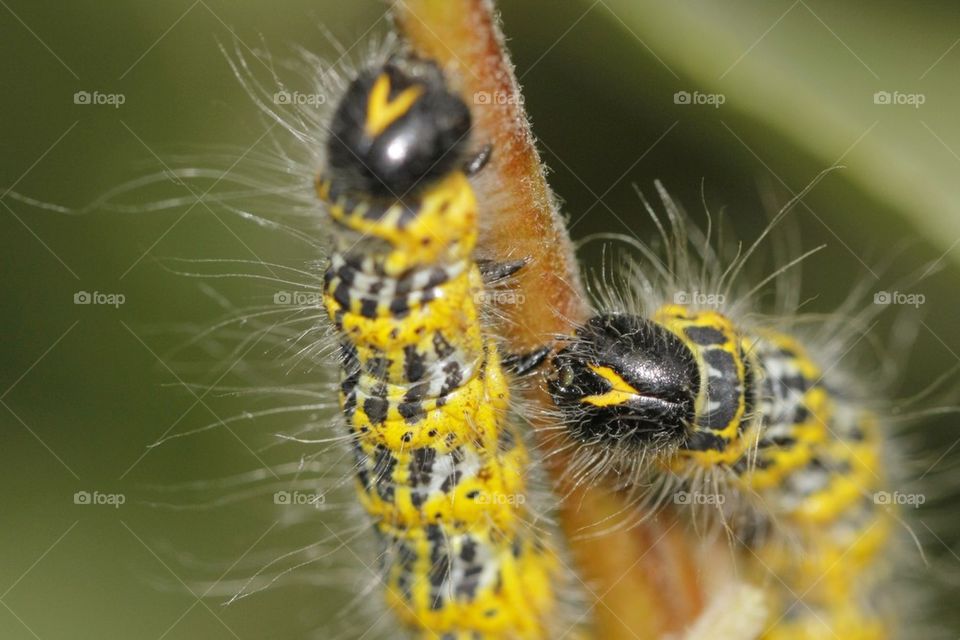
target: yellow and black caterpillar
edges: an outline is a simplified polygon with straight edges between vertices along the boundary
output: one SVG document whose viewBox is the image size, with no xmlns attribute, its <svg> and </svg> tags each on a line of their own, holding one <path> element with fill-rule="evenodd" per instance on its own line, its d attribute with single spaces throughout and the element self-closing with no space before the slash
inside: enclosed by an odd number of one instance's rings
<svg viewBox="0 0 960 640">
<path fill-rule="evenodd" d="M 330 123 L 327 165 L 315 184 L 331 220 L 334 247 L 324 279 L 323 303 L 340 339 L 340 406 L 351 434 L 360 503 L 371 516 L 383 545 L 381 560 L 388 603 L 400 620 L 420 637 L 452 639 L 507 638 L 542 639 L 553 601 L 554 556 L 525 520 L 524 492 L 527 451 L 508 419 L 510 383 L 496 341 L 484 335 L 476 302 L 484 294 L 484 276 L 472 256 L 477 235 L 477 203 L 468 176 L 483 167 L 489 148 L 465 161 L 471 114 L 462 100 L 447 89 L 439 68 L 430 62 L 396 55 L 381 66 L 359 74 L 348 87 Z"/>
<path fill-rule="evenodd" d="M 472 256 L 477 237 L 476 200 L 468 177 L 482 167 L 490 149 L 468 158 L 470 109 L 447 89 L 439 69 L 431 62 L 398 57 L 356 76 L 331 119 L 326 168 L 316 183 L 333 225 L 334 249 L 324 279 L 324 306 L 340 338 L 340 404 L 352 436 L 360 503 L 373 518 L 383 546 L 382 562 L 389 606 L 409 628 L 429 638 L 545 638 L 554 596 L 551 580 L 557 560 L 538 534 L 525 526 L 524 490 L 527 453 L 507 414 L 511 382 L 496 342 L 484 335 L 477 301 L 482 299 L 485 275 Z M 886 638 L 895 619 L 880 604 L 887 566 L 883 559 L 895 518 L 874 499 L 886 487 L 879 420 L 802 341 L 771 323 L 742 321 L 717 303 L 689 304 L 675 297 L 680 289 L 661 291 L 663 298 L 647 314 L 621 311 L 596 314 L 554 353 L 548 384 L 561 425 L 590 461 L 575 460 L 571 470 L 613 471 L 658 500 L 712 504 L 741 558 L 746 581 L 764 587 L 767 618 L 759 636 L 768 640 L 808 640 L 831 636 L 872 640 Z M 688 290 L 704 290 L 705 281 L 690 280 Z M 658 290 L 648 278 L 640 291 Z"/>
<path fill-rule="evenodd" d="M 576 330 L 555 355 L 547 384 L 558 409 L 558 417 L 579 449 L 571 466 L 573 473 L 616 475 L 621 489 L 636 494 L 647 509 L 669 501 L 695 518 L 711 507 L 734 547 L 747 582 L 763 587 L 767 619 L 749 636 L 772 640 L 810 640 L 835 637 L 874 640 L 891 637 L 896 616 L 882 604 L 894 517 L 875 497 L 888 486 L 879 419 L 832 368 L 842 353 L 816 354 L 769 318 L 744 315 L 742 323 L 735 305 L 724 305 L 722 276 L 711 283 L 696 267 L 670 267 L 636 266 L 629 270 L 634 296 L 645 299 L 641 309 L 619 298 Z M 683 221 L 671 214 L 681 244 L 669 249 L 688 258 Z"/>
</svg>

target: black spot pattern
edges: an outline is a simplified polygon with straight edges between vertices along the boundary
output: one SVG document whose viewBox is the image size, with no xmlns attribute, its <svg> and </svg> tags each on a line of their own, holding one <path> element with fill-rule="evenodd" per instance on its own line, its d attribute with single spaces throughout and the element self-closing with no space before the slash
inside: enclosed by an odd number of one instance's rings
<svg viewBox="0 0 960 640">
<path fill-rule="evenodd" d="M 446 377 L 440 392 L 440 396 L 446 396 L 459 388 L 463 380 L 463 374 L 459 363 L 455 360 L 451 360 L 444 365 L 443 370 Z"/>
<path fill-rule="evenodd" d="M 697 425 L 716 430 L 722 430 L 733 421 L 740 406 L 741 396 L 741 388 L 735 359 L 731 353 L 718 349 L 713 349 L 704 352 L 703 357 L 710 367 L 717 370 L 719 374 L 708 378 L 706 391 L 708 402 L 720 404 L 715 409 L 697 418 Z"/>
<path fill-rule="evenodd" d="M 461 598 L 465 598 L 471 600 L 475 598 L 479 587 L 484 567 L 483 563 L 479 556 L 477 548 L 477 544 L 471 537 L 466 537 L 461 548 L 459 559 L 461 560 L 463 574 L 456 587 L 456 595 Z"/>
<path fill-rule="evenodd" d="M 397 464 L 397 460 L 388 449 L 382 446 L 378 445 L 375 453 L 374 468 L 373 472 L 374 476 L 374 482 L 379 496 L 385 501 L 392 502 L 395 494 L 395 484 L 393 478 L 393 472 Z"/>
<path fill-rule="evenodd" d="M 403 319 L 409 315 L 410 310 L 409 301 L 405 298 L 396 298 L 391 301 L 389 309 L 391 316 L 397 319 Z"/>
<path fill-rule="evenodd" d="M 722 451 L 726 449 L 726 441 L 716 434 L 706 431 L 696 431 L 690 435 L 685 445 L 686 449 L 694 451 L 704 451 L 713 450 Z"/>
<path fill-rule="evenodd" d="M 410 383 L 415 383 L 422 379 L 426 372 L 425 357 L 417 351 L 416 346 L 409 345 L 404 348 L 404 371 L 405 379 Z"/>
<path fill-rule="evenodd" d="M 373 425 L 380 425 L 384 423 L 386 419 L 388 410 L 388 401 L 382 397 L 369 397 L 364 400 L 364 411 Z"/>
<path fill-rule="evenodd" d="M 407 424 L 412 425 L 416 425 L 424 419 L 426 414 L 422 404 L 418 402 L 401 402 L 397 408 L 398 412 L 404 419 Z"/>
<path fill-rule="evenodd" d="M 442 530 L 438 525 L 427 525 L 426 534 L 431 550 L 431 566 L 428 577 L 430 585 L 430 604 L 432 609 L 437 610 L 443 607 L 445 585 L 450 577 L 451 565 L 447 542 Z"/>
<path fill-rule="evenodd" d="M 391 360 L 382 356 L 375 356 L 368 359 L 366 365 L 366 371 L 369 375 L 378 380 L 386 380 L 389 369 L 391 365 Z"/>
<path fill-rule="evenodd" d="M 721 345 L 726 342 L 726 337 L 723 332 L 710 327 L 694 326 L 690 326 L 685 329 L 686 334 L 696 345 L 706 346 Z"/>
<path fill-rule="evenodd" d="M 433 337 L 433 344 L 436 355 L 438 359 L 445 359 L 453 355 L 454 349 L 439 330 Z"/>
<path fill-rule="evenodd" d="M 351 310 L 351 301 L 349 285 L 342 281 L 336 285 L 333 293 L 333 297 L 337 304 L 347 310 Z"/>
<path fill-rule="evenodd" d="M 419 508 L 425 502 L 427 495 L 427 488 L 432 478 L 433 468 L 437 453 L 435 449 L 428 447 L 413 450 L 409 469 L 411 492 L 411 498 L 414 506 Z"/>
<path fill-rule="evenodd" d="M 364 318 L 372 319 L 377 317 L 378 301 L 374 299 L 365 298 L 361 300 L 360 313 Z"/>
</svg>

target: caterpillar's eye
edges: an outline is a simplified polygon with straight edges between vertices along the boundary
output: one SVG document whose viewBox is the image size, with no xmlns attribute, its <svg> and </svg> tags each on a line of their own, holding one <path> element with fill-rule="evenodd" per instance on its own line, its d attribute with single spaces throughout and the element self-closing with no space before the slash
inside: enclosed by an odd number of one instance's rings
<svg viewBox="0 0 960 640">
<path fill-rule="evenodd" d="M 573 384 L 575 376 L 573 368 L 569 365 L 565 365 L 560 368 L 558 375 L 558 384 L 564 388 L 568 388 Z"/>
<path fill-rule="evenodd" d="M 580 358 L 576 352 L 568 349 L 560 352 L 554 361 L 555 375 L 551 377 L 549 384 L 551 392 L 559 403 L 575 405 L 580 403 L 584 398 L 603 393 L 609 389 L 609 385 L 596 373 L 597 366 Z"/>
</svg>

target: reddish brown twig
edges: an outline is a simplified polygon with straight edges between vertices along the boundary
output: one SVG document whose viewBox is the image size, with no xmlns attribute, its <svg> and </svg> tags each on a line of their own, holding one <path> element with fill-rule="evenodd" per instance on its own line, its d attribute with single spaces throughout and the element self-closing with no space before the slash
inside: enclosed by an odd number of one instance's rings
<svg viewBox="0 0 960 640">
<path fill-rule="evenodd" d="M 588 309 L 569 239 L 550 192 L 519 95 L 517 83 L 490 0 L 400 0 L 394 4 L 395 25 L 414 51 L 447 67 L 459 84 L 459 90 L 473 106 L 475 140 L 492 143 L 495 153 L 482 178 L 496 195 L 492 203 L 483 203 L 480 216 L 485 217 L 481 251 L 492 257 L 524 257 L 530 261 L 519 273 L 519 303 L 502 331 L 513 350 L 521 351 L 552 342 L 554 336 L 571 332 L 572 324 L 587 319 Z M 598 638 L 659 638 L 664 632 L 680 630 L 702 609 L 703 599 L 697 579 L 693 544 L 671 518 L 664 516 L 636 527 L 593 538 L 576 538 L 579 531 L 625 509 L 623 498 L 601 487 L 556 486 L 558 494 L 571 493 L 560 514 L 580 579 L 597 598 L 592 611 Z M 550 470 L 556 484 L 562 483 L 564 461 L 558 458 Z M 546 403 L 550 400 L 540 391 L 531 401 Z"/>
</svg>

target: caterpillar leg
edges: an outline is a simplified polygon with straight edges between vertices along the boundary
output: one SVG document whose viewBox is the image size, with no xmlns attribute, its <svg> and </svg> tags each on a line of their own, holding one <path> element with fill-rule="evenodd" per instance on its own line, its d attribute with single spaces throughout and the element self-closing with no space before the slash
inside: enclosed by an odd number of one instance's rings
<svg viewBox="0 0 960 640">
<path fill-rule="evenodd" d="M 545 346 L 526 352 L 509 354 L 504 358 L 503 363 L 506 370 L 518 377 L 522 377 L 530 374 L 537 370 L 546 360 L 553 349 Z"/>
<path fill-rule="evenodd" d="M 528 263 L 525 259 L 509 261 L 477 260 L 477 264 L 486 285 L 493 285 L 503 281 L 516 273 Z"/>
<path fill-rule="evenodd" d="M 469 177 L 472 177 L 479 173 L 488 163 L 492 156 L 492 145 L 486 144 L 471 158 L 464 164 L 463 172 Z"/>
</svg>

